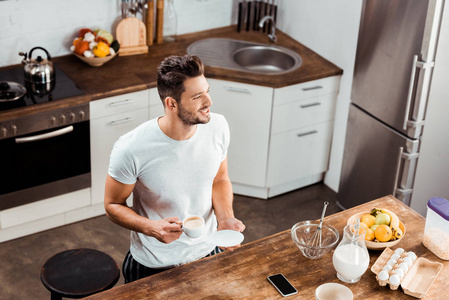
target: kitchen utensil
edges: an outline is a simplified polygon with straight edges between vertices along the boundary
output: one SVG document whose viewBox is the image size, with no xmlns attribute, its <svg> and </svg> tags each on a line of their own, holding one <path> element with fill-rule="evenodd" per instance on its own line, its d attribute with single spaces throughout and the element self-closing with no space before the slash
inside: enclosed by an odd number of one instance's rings
<svg viewBox="0 0 449 300">
<path fill-rule="evenodd" d="M 337 243 L 339 239 L 339 234 L 337 230 L 332 226 L 328 224 L 322 224 L 321 235 L 321 246 L 311 246 L 309 242 L 311 238 L 315 233 L 320 222 L 315 220 L 313 221 L 304 221 L 297 223 L 292 227 L 291 232 L 291 237 L 294 242 L 301 252 L 306 258 L 313 259 L 317 259 L 321 258 L 324 254 L 331 250 Z"/>
<path fill-rule="evenodd" d="M 8 81 L 3 81 L 1 82 L 0 83 L 0 102 L 4 102 L 15 101 L 21 99 L 26 92 L 26 88 L 22 85 L 16 82 Z"/>
<path fill-rule="evenodd" d="M 322 211 L 321 218 L 319 225 L 309 241 L 309 246 L 316 247 L 321 247 L 322 241 L 322 230 L 323 220 L 327 206 L 328 206 L 329 202 L 325 201 L 327 202 L 324 202 L 324 206 Z"/>
<path fill-rule="evenodd" d="M 116 31 L 116 38 L 120 45 L 120 48 L 118 54 L 122 56 L 138 54 L 147 53 L 148 49 L 146 38 L 146 29 L 145 25 L 142 21 L 135 17 L 128 17 L 118 23 Z"/>
<path fill-rule="evenodd" d="M 177 30 L 177 17 L 175 9 L 173 0 L 165 0 L 167 1 L 164 7 L 164 16 L 163 21 L 164 19 L 163 28 L 163 40 L 166 42 L 172 42 L 176 40 Z"/>
<path fill-rule="evenodd" d="M 150 46 L 153 45 L 154 37 L 154 0 L 148 0 L 146 4 L 146 9 L 147 9 L 145 21 L 146 21 L 147 43 Z"/>
<path fill-rule="evenodd" d="M 156 7 L 156 43 L 159 44 L 163 43 L 163 33 L 164 13 L 164 0 L 157 0 Z"/>
<path fill-rule="evenodd" d="M 52 81 L 55 79 L 55 75 L 54 66 L 51 60 L 51 57 L 47 50 L 41 47 L 35 47 L 30 50 L 29 54 L 22 52 L 19 53 L 20 56 L 25 56 L 21 63 L 24 64 L 25 80 L 34 83 L 47 83 Z M 44 59 L 40 56 L 33 60 L 32 56 L 34 50 L 41 50 L 45 52 L 47 57 L 48 58 Z"/>
</svg>

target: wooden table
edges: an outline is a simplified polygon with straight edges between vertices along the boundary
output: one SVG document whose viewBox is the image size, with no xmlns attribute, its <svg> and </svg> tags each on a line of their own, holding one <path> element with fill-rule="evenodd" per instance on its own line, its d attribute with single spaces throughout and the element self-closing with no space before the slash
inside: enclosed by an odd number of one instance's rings
<svg viewBox="0 0 449 300">
<path fill-rule="evenodd" d="M 382 251 L 369 251 L 370 257 L 370 263 L 369 268 L 358 283 L 348 284 L 339 281 L 332 264 L 332 251 L 317 261 L 304 258 L 291 239 L 289 230 L 259 240 L 249 243 L 232 252 L 227 252 L 173 269 L 129 284 L 123 285 L 90 297 L 87 299 L 272 299 L 281 299 L 282 297 L 266 279 L 269 274 L 283 273 L 298 290 L 298 294 L 288 297 L 292 299 L 315 299 L 315 289 L 323 283 L 332 282 L 342 283 L 351 289 L 355 299 L 415 299 L 403 293 L 401 289 L 393 291 L 386 287 L 380 287 L 370 269 Z M 367 211 L 374 207 L 383 207 L 394 211 L 407 228 L 407 232 L 403 239 L 396 247 L 401 247 L 408 251 L 413 251 L 420 257 L 425 257 L 432 261 L 442 262 L 444 266 L 428 293 L 423 299 L 449 299 L 445 288 L 449 279 L 449 261 L 441 260 L 421 244 L 426 219 L 392 196 L 386 196 L 381 198 L 330 216 L 326 217 L 324 221 L 336 227 L 341 236 L 344 227 L 349 217 L 358 212 Z"/>
</svg>

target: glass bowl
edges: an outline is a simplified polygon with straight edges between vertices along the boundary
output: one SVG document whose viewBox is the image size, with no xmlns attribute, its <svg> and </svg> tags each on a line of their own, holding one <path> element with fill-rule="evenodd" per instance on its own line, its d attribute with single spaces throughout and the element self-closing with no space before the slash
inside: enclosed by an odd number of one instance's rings
<svg viewBox="0 0 449 300">
<path fill-rule="evenodd" d="M 294 225 L 291 230 L 291 235 L 292 239 L 296 245 L 300 250 L 305 257 L 311 259 L 319 259 L 327 252 L 337 245 L 339 238 L 339 234 L 337 230 L 331 225 L 327 224 L 323 222 L 321 233 L 321 247 L 319 244 L 319 240 L 315 240 L 314 244 L 313 239 L 318 234 L 317 230 L 320 222 L 318 221 L 302 221 Z"/>
</svg>

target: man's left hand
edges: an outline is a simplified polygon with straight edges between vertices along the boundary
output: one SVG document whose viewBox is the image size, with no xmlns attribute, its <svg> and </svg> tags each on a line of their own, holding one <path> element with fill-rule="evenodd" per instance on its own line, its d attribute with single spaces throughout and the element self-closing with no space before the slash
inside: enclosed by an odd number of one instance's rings
<svg viewBox="0 0 449 300">
<path fill-rule="evenodd" d="M 223 230 L 233 230 L 237 231 L 242 232 L 245 230 L 246 226 L 239 220 L 235 218 L 230 218 L 225 220 L 219 221 L 218 227 L 217 229 L 218 231 Z M 232 247 L 222 248 L 223 249 L 231 251 L 241 246 L 240 244 Z"/>
</svg>

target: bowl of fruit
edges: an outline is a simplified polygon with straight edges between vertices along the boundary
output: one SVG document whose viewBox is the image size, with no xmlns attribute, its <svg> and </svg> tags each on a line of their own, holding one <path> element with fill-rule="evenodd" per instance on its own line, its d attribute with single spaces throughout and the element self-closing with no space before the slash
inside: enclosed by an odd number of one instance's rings
<svg viewBox="0 0 449 300">
<path fill-rule="evenodd" d="M 382 250 L 388 247 L 391 247 L 397 244 L 402 239 L 406 232 L 405 225 L 401 222 L 396 214 L 390 210 L 383 208 L 373 208 L 372 210 L 355 214 L 348 219 L 347 224 L 355 223 L 357 219 L 360 219 L 360 226 L 365 229 L 365 243 L 368 249 L 375 250 Z"/>
<path fill-rule="evenodd" d="M 89 65 L 97 67 L 102 65 L 116 56 L 120 47 L 118 41 L 113 38 L 112 34 L 105 30 L 100 29 L 94 30 L 87 28 L 81 28 L 72 43 L 71 49 L 72 53 L 81 60 L 89 64 Z"/>
</svg>

